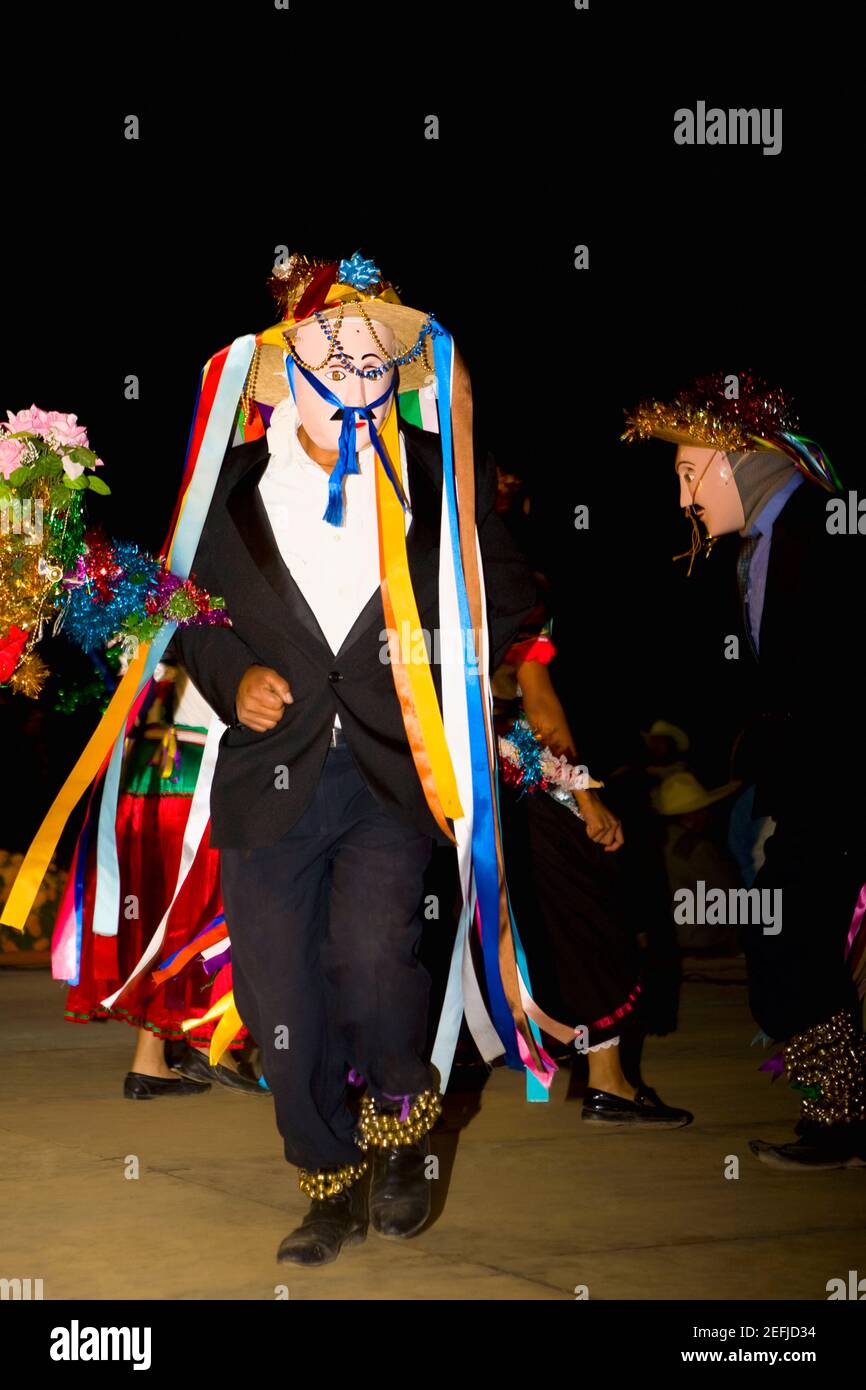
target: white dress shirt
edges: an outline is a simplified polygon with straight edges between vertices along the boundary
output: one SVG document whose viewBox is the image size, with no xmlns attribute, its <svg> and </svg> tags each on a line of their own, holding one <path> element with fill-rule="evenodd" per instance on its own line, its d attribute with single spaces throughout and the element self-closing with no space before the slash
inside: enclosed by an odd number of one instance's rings
<svg viewBox="0 0 866 1390">
<path fill-rule="evenodd" d="M 328 503 L 329 474 L 307 455 L 298 438 L 299 416 L 293 401 L 287 398 L 274 409 L 267 435 L 270 458 L 259 484 L 259 492 L 283 560 L 315 616 L 332 651 L 336 655 L 353 624 L 380 584 L 375 485 L 376 453 L 371 445 L 358 452 L 359 474 L 347 476 L 344 482 L 344 517 L 342 526 L 334 526 L 322 520 Z M 405 495 L 410 502 L 404 437 L 399 433 L 402 480 Z M 412 514 L 405 512 L 405 530 L 409 530 Z"/>
</svg>

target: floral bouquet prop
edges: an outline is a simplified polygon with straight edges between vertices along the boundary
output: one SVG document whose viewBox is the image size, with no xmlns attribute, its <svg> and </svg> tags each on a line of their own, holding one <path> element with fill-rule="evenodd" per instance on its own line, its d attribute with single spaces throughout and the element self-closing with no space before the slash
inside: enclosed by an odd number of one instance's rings
<svg viewBox="0 0 866 1390">
<path fill-rule="evenodd" d="M 87 432 L 74 415 L 32 407 L 14 414 L 7 412 L 7 421 L 0 424 L 0 683 L 8 683 L 16 691 L 35 698 L 48 674 L 46 666 L 35 649 L 47 625 L 57 616 L 64 596 L 59 582 L 81 548 L 84 533 L 83 496 L 88 489 L 105 495 L 111 491 L 96 471 L 103 463 L 88 446 Z"/>
<path fill-rule="evenodd" d="M 87 431 L 74 414 L 42 410 L 34 405 L 0 422 L 0 685 L 32 698 L 39 695 L 49 671 L 36 648 L 47 628 L 62 629 L 88 653 L 120 644 L 121 657 L 133 655 L 139 640 L 149 640 L 167 620 L 182 626 L 198 623 L 230 623 L 221 600 L 213 599 L 132 544 L 108 540 L 101 532 L 86 530 L 84 503 L 86 492 L 108 495 L 111 490 L 97 472 L 104 464 L 89 446 Z"/>
</svg>

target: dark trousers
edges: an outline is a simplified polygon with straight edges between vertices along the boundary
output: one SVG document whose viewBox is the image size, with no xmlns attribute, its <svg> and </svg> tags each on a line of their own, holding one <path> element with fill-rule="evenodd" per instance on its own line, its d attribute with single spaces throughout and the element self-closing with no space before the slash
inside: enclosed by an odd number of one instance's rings
<svg viewBox="0 0 866 1390">
<path fill-rule="evenodd" d="M 346 743 L 330 748 L 310 804 L 292 829 L 273 847 L 222 850 L 222 888 L 231 941 L 234 990 L 239 1013 L 262 1050 L 262 1069 L 275 1098 L 277 1123 L 289 1162 L 310 1169 L 339 1166 L 359 1160 L 345 1088 L 350 1067 L 362 1074 L 374 1098 L 414 1095 L 430 1087 L 431 1073 L 423 1060 L 430 978 L 418 959 L 425 871 L 432 852 L 432 839 L 395 819 L 380 806 L 359 773 Z"/>
<path fill-rule="evenodd" d="M 767 842 L 765 862 L 755 879 L 754 888 L 781 892 L 781 930 L 776 934 L 765 935 L 760 925 L 750 925 L 743 932 L 749 972 L 750 1005 L 756 1021 L 770 1038 L 782 1040 L 803 1032 L 843 1010 L 859 1013 L 856 991 L 844 956 L 846 939 L 859 889 L 866 878 L 866 825 L 852 826 L 843 806 L 842 814 L 822 820 L 789 813 L 778 816 L 776 829 Z M 810 787 L 803 788 L 804 801 L 809 796 Z"/>
</svg>

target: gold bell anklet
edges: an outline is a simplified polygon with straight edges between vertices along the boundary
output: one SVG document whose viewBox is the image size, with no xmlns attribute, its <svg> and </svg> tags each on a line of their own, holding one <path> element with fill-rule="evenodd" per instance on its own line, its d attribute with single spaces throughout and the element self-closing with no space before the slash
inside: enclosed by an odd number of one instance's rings
<svg viewBox="0 0 866 1390">
<path fill-rule="evenodd" d="M 785 1069 L 791 1085 L 803 1094 L 803 1119 L 825 1125 L 866 1120 L 866 1037 L 856 1029 L 852 1016 L 845 1010 L 826 1021 L 790 1039 L 783 1051 Z"/>
<path fill-rule="evenodd" d="M 393 1113 L 383 1112 L 368 1094 L 362 1100 L 356 1142 L 363 1152 L 371 1148 L 381 1150 L 392 1149 L 415 1143 L 431 1130 L 442 1113 L 442 1105 L 440 1095 L 435 1090 L 427 1090 L 416 1097 L 403 1120 Z"/>
<path fill-rule="evenodd" d="M 335 1196 L 357 1181 L 367 1171 L 368 1165 L 367 1159 L 357 1164 L 348 1164 L 338 1169 L 329 1169 L 313 1170 L 299 1169 L 298 1174 L 299 1187 L 306 1196 L 314 1200 L 322 1200 Z"/>
</svg>

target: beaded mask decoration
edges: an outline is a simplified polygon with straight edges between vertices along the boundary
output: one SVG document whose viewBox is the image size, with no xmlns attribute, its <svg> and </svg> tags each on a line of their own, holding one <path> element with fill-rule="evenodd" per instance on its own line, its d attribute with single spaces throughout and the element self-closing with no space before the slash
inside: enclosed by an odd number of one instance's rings
<svg viewBox="0 0 866 1390">
<path fill-rule="evenodd" d="M 628 443 L 652 438 L 727 452 L 738 452 L 768 449 L 785 453 L 802 474 L 831 493 L 841 491 L 842 485 L 826 454 L 816 442 L 799 433 L 799 423 L 790 397 L 780 388 L 772 386 L 749 370 L 736 374 L 720 372 L 701 377 L 669 401 L 645 400 L 626 415 L 626 428 L 620 438 Z M 673 559 L 689 559 L 689 575 L 698 552 L 711 553 L 716 537 L 701 535 L 695 513 L 689 510 L 692 533 L 690 548 Z"/>
</svg>

